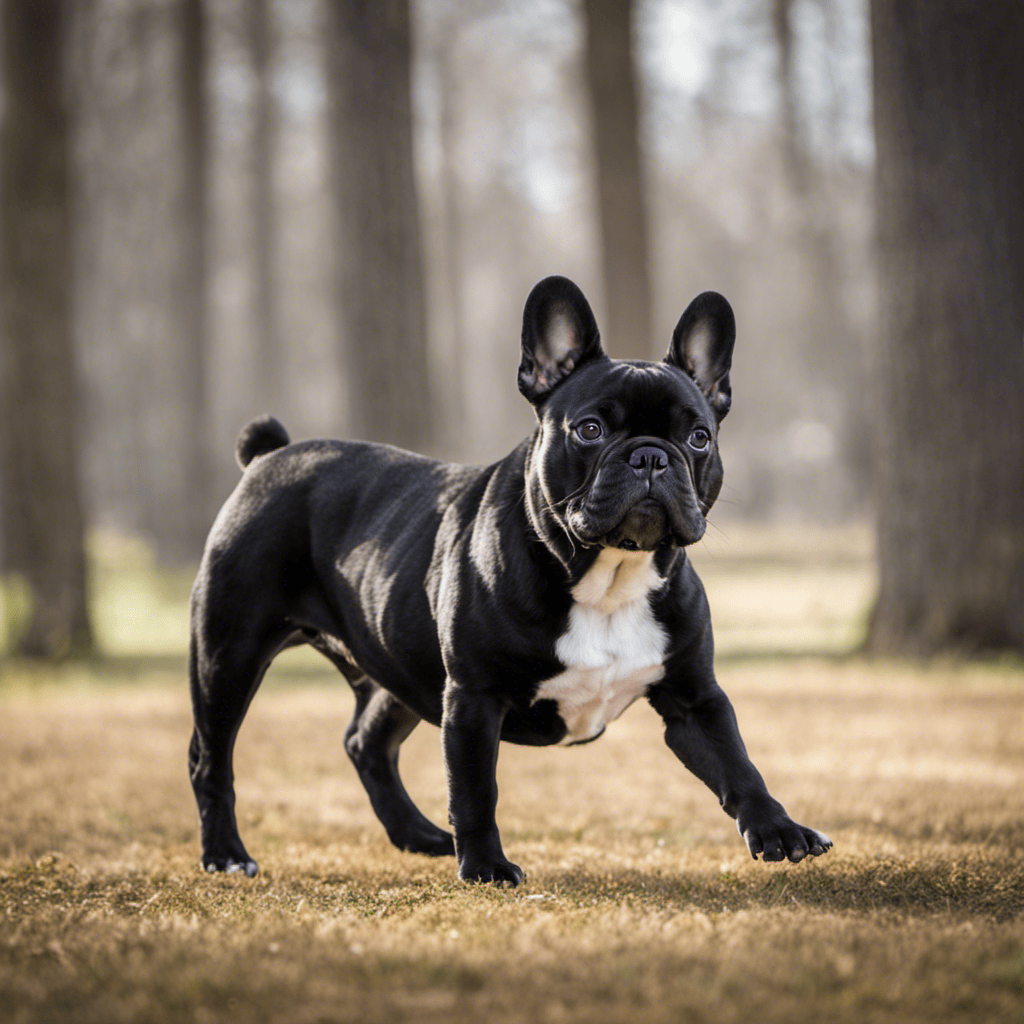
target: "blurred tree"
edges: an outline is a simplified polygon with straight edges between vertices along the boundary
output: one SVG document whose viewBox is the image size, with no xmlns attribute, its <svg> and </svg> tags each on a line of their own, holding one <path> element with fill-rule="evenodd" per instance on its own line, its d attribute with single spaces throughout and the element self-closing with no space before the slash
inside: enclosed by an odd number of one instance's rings
<svg viewBox="0 0 1024 1024">
<path fill-rule="evenodd" d="M 179 298 L 171 313 L 178 317 L 177 330 L 181 367 L 181 395 L 186 453 L 182 464 L 182 491 L 177 513 L 167 521 L 171 529 L 162 538 L 165 556 L 178 562 L 198 559 L 211 521 L 211 495 L 208 443 L 209 425 L 205 363 L 209 344 L 208 319 L 208 167 L 209 159 L 207 97 L 207 26 L 204 0 L 180 0 L 180 96 L 183 140 L 183 245 L 177 274 Z"/>
<path fill-rule="evenodd" d="M 337 205 L 340 313 L 352 430 L 358 436 L 421 449 L 433 439 L 433 405 L 429 375 L 418 200 L 414 178 L 411 87 L 411 41 L 409 0 L 328 0 L 328 76 L 333 105 L 331 120 L 334 190 Z"/>
<path fill-rule="evenodd" d="M 76 138 L 75 297 L 75 326 L 85 428 L 81 441 L 85 499 L 94 520 L 138 535 L 146 530 L 145 509 L 161 503 L 153 499 L 153 456 L 145 419 L 156 403 L 147 387 L 153 354 L 169 347 L 150 327 L 142 294 L 142 279 L 158 247 L 146 244 L 150 235 L 143 211 L 152 218 L 158 205 L 152 185 L 142 197 L 140 142 L 155 120 L 146 102 L 149 91 L 143 58 L 158 30 L 152 4 L 113 9 L 111 0 L 93 0 L 76 11 L 77 37 L 72 44 L 76 77 L 72 84 Z"/>
<path fill-rule="evenodd" d="M 270 412 L 280 408 L 283 369 L 277 323 L 277 297 L 274 267 L 275 249 L 274 219 L 275 203 L 273 178 L 274 156 L 274 114 L 271 84 L 271 47 L 270 0 L 248 0 L 248 32 L 255 84 L 254 120 L 252 134 L 253 191 L 253 244 L 255 267 L 255 358 L 258 393 L 254 399 L 262 410 Z"/>
<path fill-rule="evenodd" d="M 3 522 L 8 561 L 27 581 L 31 602 L 30 618 L 16 645 L 23 655 L 49 658 L 87 654 L 93 649 L 87 609 L 84 517 L 80 492 L 75 372 L 72 349 L 71 298 L 72 230 L 70 215 L 70 121 L 66 107 L 64 35 L 68 13 L 62 0 L 35 0 L 31 3 L 7 2 L 0 6 L 4 111 L 0 158 L 0 215 L 3 244 L 0 259 L 4 314 L 3 415 L 0 419 L 4 477 Z"/>
<path fill-rule="evenodd" d="M 636 71 L 634 63 L 634 0 L 585 0 L 586 38 L 586 76 L 591 103 L 601 235 L 605 303 L 604 334 L 608 350 L 618 358 L 650 359 L 664 347 L 662 340 L 654 340 L 648 238 L 645 199 L 646 190 L 640 145 Z"/>
<path fill-rule="evenodd" d="M 965 0 L 874 0 L 871 4 L 881 290 L 882 392 L 877 410 L 881 439 L 877 503 L 881 586 L 870 629 L 869 648 L 886 654 L 1024 648 L 1024 94 L 1024 4 L 974 4 Z"/>
<path fill-rule="evenodd" d="M 466 357 L 463 280 L 464 276 L 463 258 L 465 246 L 458 167 L 458 111 L 461 79 L 458 73 L 458 37 L 461 11 L 456 9 L 440 26 L 433 58 L 438 77 L 439 113 L 440 174 L 442 219 L 441 268 L 448 311 L 446 329 L 443 418 L 448 439 L 455 443 L 465 427 L 466 405 L 464 393 L 464 368 Z"/>
<path fill-rule="evenodd" d="M 801 320 L 803 347 L 801 357 L 812 379 L 811 393 L 805 402 L 805 414 L 829 423 L 841 437 L 841 456 L 856 480 L 858 497 L 865 498 L 870 481 L 867 435 L 866 370 L 859 343 L 846 311 L 842 297 L 844 272 L 839 219 L 841 205 L 830 192 L 827 158 L 814 158 L 800 109 L 800 90 L 796 58 L 796 36 L 793 23 L 794 0 L 771 0 L 771 25 L 777 54 L 780 103 L 780 135 L 783 173 L 793 207 L 792 238 L 806 287 L 803 296 L 796 297 L 802 308 Z M 829 20 L 835 17 L 834 0 L 818 0 Z"/>
<path fill-rule="evenodd" d="M 785 168 L 791 190 L 802 198 L 808 187 L 808 156 L 798 114 L 798 85 L 796 79 L 794 61 L 794 35 L 792 23 L 793 0 L 771 0 L 771 25 L 777 52 L 781 116 L 781 136 Z"/>
</svg>

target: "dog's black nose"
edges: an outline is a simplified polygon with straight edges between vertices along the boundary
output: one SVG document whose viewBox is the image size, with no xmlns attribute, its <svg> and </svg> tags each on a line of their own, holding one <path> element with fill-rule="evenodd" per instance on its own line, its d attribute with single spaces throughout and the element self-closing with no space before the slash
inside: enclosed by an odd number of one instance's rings
<svg viewBox="0 0 1024 1024">
<path fill-rule="evenodd" d="M 651 445 L 639 447 L 632 452 L 629 458 L 629 466 L 635 470 L 648 473 L 652 477 L 659 474 L 667 469 L 669 464 L 667 453 L 661 448 Z"/>
</svg>

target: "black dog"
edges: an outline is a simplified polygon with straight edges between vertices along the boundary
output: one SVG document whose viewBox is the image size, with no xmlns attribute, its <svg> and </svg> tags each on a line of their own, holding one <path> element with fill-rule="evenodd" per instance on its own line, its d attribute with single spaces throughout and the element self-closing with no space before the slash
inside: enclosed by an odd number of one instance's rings
<svg viewBox="0 0 1024 1024">
<path fill-rule="evenodd" d="M 664 717 L 670 750 L 717 795 L 756 859 L 797 861 L 830 849 L 829 838 L 790 819 L 747 757 L 731 704 L 715 680 L 707 597 L 683 547 L 700 539 L 723 479 L 716 432 L 732 401 L 728 378 L 736 326 L 729 303 L 715 292 L 700 294 L 682 315 L 662 363 L 615 361 L 604 355 L 592 311 L 577 286 L 555 276 L 536 285 L 525 304 L 519 386 L 540 421 L 532 435 L 503 460 L 482 469 L 440 463 L 390 447 L 358 442 L 312 441 L 290 445 L 284 427 L 268 416 L 243 430 L 236 453 L 246 472 L 213 525 L 193 593 L 190 673 L 195 725 L 188 760 L 201 823 L 202 861 L 208 871 L 257 873 L 235 826 L 232 757 L 235 736 L 271 659 L 286 646 L 309 643 L 337 666 L 355 690 L 357 710 L 345 738 L 346 749 L 392 842 L 401 849 L 436 855 L 456 854 L 461 879 L 518 884 L 524 873 L 504 856 L 495 819 L 498 741 L 543 745 L 592 741 L 640 695 Z M 441 727 L 454 838 L 427 820 L 406 793 L 397 769 L 399 747 L 422 718 Z"/>
</svg>

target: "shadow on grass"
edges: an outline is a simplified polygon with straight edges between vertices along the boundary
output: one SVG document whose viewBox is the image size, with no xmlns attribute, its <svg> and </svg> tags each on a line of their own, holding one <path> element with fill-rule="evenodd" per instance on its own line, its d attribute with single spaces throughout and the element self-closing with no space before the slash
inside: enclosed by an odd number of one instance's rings
<svg viewBox="0 0 1024 1024">
<path fill-rule="evenodd" d="M 888 860 L 841 862 L 831 867 L 821 863 L 766 867 L 764 876 L 724 871 L 717 875 L 685 870 L 669 876 L 629 868 L 602 873 L 574 871 L 544 873 L 536 881 L 551 893 L 582 903 L 627 901 L 655 909 L 696 910 L 713 913 L 751 908 L 796 907 L 833 912 L 872 912 L 887 910 L 914 913 L 946 913 L 987 916 L 1002 921 L 1024 912 L 1024 859 L 1016 855 L 1005 862 L 968 856 L 957 860 L 932 859 L 908 862 Z"/>
<path fill-rule="evenodd" d="M 329 854 L 315 866 L 280 863 L 250 880 L 226 875 L 207 876 L 180 854 L 163 863 L 159 856 L 146 870 L 82 871 L 64 858 L 53 854 L 34 861 L 17 858 L 0 869 L 5 891 L 48 901 L 72 907 L 98 902 L 104 906 L 214 915 L 231 906 L 249 912 L 264 904 L 276 912 L 301 903 L 329 914 L 347 910 L 362 917 L 382 917 L 429 905 L 479 903 L 481 912 L 495 905 L 540 900 L 536 907 L 598 911 L 626 906 L 644 911 L 715 914 L 770 909 L 866 914 L 885 912 L 913 916 L 943 914 L 1004 922 L 1024 913 L 1024 855 L 1010 854 L 1004 857 L 969 851 L 957 855 L 929 854 L 918 859 L 847 857 L 834 862 L 721 870 L 685 868 L 677 872 L 616 866 L 603 870 L 536 870 L 521 889 L 512 890 L 485 885 L 471 886 L 456 880 L 454 860 L 439 862 L 387 858 L 371 865 L 361 859 L 334 864 Z"/>
</svg>

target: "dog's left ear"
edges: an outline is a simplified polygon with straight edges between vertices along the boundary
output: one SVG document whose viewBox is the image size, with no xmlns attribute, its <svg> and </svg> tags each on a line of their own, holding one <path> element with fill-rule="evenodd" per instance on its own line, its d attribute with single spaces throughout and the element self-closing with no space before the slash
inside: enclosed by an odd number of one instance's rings
<svg viewBox="0 0 1024 1024">
<path fill-rule="evenodd" d="M 683 370 L 694 380 L 707 399 L 718 421 L 723 420 L 731 405 L 731 391 L 729 375 L 736 331 L 735 319 L 731 306 L 723 296 L 709 290 L 697 296 L 683 313 L 674 331 L 669 352 L 664 361 Z"/>
<path fill-rule="evenodd" d="M 590 306 L 580 289 L 569 279 L 559 276 L 549 276 L 535 285 L 527 299 L 524 310 L 522 334 L 522 359 L 518 375 L 519 389 L 528 400 L 535 404 L 543 399 L 579 366 L 593 359 L 603 357 L 598 328 Z"/>
</svg>

